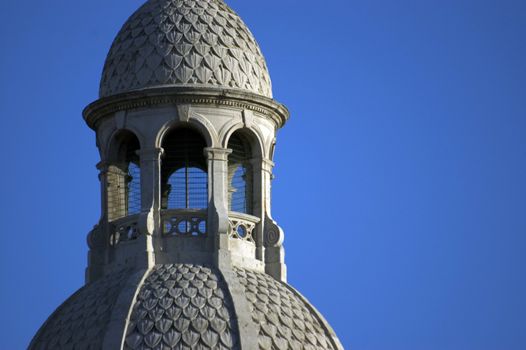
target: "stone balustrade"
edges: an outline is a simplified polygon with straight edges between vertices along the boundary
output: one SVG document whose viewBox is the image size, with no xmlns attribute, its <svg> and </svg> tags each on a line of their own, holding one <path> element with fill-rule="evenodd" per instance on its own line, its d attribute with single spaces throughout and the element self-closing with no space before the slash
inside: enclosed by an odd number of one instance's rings
<svg viewBox="0 0 526 350">
<path fill-rule="evenodd" d="M 169 209 L 161 211 L 162 235 L 165 236 L 196 237 L 205 237 L 207 234 L 207 210 L 179 209 Z"/>
<path fill-rule="evenodd" d="M 130 241 L 134 240 L 139 237 L 140 233 L 138 229 L 138 224 L 139 214 L 129 215 L 130 216 L 123 217 L 112 222 L 112 232 L 110 236 L 110 245 L 115 246 L 122 242 Z"/>
<path fill-rule="evenodd" d="M 255 243 L 254 237 L 256 225 L 260 222 L 259 218 L 254 216 L 242 213 L 236 212 L 230 212 L 229 217 L 230 229 L 229 234 L 231 238 L 237 239 L 249 242 Z"/>
</svg>

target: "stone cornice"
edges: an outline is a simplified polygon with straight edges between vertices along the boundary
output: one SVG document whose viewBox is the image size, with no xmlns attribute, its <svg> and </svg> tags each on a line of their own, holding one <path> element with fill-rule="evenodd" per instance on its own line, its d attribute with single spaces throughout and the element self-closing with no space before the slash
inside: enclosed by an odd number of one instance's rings
<svg viewBox="0 0 526 350">
<path fill-rule="evenodd" d="M 164 88 L 152 88 L 134 91 L 99 99 L 87 106 L 83 112 L 83 116 L 89 127 L 95 130 L 99 122 L 107 116 L 120 111 L 163 105 L 183 104 L 206 105 L 214 105 L 232 107 L 250 110 L 264 115 L 275 122 L 279 129 L 285 124 L 289 117 L 289 111 L 285 106 L 272 99 L 248 92 L 236 90 L 199 87 L 166 87 Z"/>
<path fill-rule="evenodd" d="M 227 161 L 228 157 L 228 155 L 232 153 L 232 149 L 216 148 L 204 148 L 204 153 L 208 160 L 212 160 Z"/>
</svg>

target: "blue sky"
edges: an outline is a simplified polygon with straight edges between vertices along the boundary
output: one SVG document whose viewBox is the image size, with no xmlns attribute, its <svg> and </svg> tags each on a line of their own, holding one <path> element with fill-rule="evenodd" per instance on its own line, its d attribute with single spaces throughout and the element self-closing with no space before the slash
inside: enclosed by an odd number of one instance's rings
<svg viewBox="0 0 526 350">
<path fill-rule="evenodd" d="M 526 2 L 507 0 L 401 0 L 253 1 L 232 0 L 226 1 L 241 15 L 258 40 L 269 65 L 276 99 L 290 107 L 292 118 L 278 136 L 272 212 L 285 231 L 290 282 L 311 300 L 331 323 L 345 347 L 360 350 L 518 350 L 526 349 L 526 45 Z M 0 217 L 3 248 L 0 257 L 0 349 L 22 349 L 50 313 L 82 284 L 87 251 L 85 236 L 99 218 L 99 187 L 95 165 L 98 161 L 94 134 L 80 118 L 83 107 L 97 98 L 99 78 L 106 53 L 118 29 L 143 0 L 30 1 L 4 1 L 0 3 L 0 30 L 3 51 L 0 57 L 0 142 L 3 158 L 0 174 Z"/>
</svg>

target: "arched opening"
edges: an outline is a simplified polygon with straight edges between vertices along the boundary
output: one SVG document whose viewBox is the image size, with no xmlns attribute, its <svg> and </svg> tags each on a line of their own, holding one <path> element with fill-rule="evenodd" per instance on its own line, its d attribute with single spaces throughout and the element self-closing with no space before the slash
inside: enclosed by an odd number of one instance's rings
<svg viewBox="0 0 526 350">
<path fill-rule="evenodd" d="M 240 131 L 236 131 L 230 138 L 227 147 L 233 151 L 228 158 L 228 194 L 229 210 L 242 213 L 249 214 L 253 214 L 253 167 L 251 162 L 252 158 L 252 149 L 248 137 Z"/>
<path fill-rule="evenodd" d="M 205 209 L 208 205 L 208 186 L 207 163 L 204 153 L 206 142 L 200 134 L 192 129 L 188 128 L 178 128 L 169 132 L 164 138 L 162 144 L 164 151 L 161 166 L 161 209 Z"/>
<path fill-rule="evenodd" d="M 132 132 L 124 130 L 119 132 L 114 138 L 110 151 L 106 193 L 107 195 L 108 219 L 111 221 L 122 217 L 139 213 L 141 209 L 140 161 L 138 153 L 140 149 L 140 143 L 138 139 Z"/>
</svg>

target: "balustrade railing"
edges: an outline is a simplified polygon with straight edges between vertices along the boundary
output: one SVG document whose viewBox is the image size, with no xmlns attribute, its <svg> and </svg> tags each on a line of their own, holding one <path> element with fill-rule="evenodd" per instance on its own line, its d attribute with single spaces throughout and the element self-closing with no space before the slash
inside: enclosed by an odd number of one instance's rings
<svg viewBox="0 0 526 350">
<path fill-rule="evenodd" d="M 171 209 L 161 211 L 162 235 L 166 236 L 195 237 L 203 237 L 207 235 L 207 210 L 178 209 Z M 255 242 L 254 238 L 256 225 L 260 222 L 259 218 L 251 215 L 235 212 L 229 212 L 229 236 L 232 238 L 250 242 Z M 110 237 L 110 244 L 115 246 L 122 242 L 131 241 L 137 239 L 140 235 L 137 225 L 138 225 L 139 214 L 124 217 L 116 220 L 111 223 L 113 227 L 113 232 Z"/>
<path fill-rule="evenodd" d="M 204 237 L 207 233 L 207 210 L 177 209 L 171 209 L 161 211 L 162 233 L 165 236 L 197 237 Z"/>
<path fill-rule="evenodd" d="M 124 217 L 116 220 L 111 223 L 114 228 L 112 233 L 110 237 L 110 244 L 115 246 L 122 242 L 134 240 L 139 237 L 140 233 L 137 227 L 139 215 L 137 214 Z"/>
<path fill-rule="evenodd" d="M 230 231 L 229 236 L 232 238 L 238 239 L 251 242 L 255 242 L 254 238 L 256 225 L 260 222 L 259 218 L 254 216 L 237 212 L 229 212 Z"/>
</svg>

